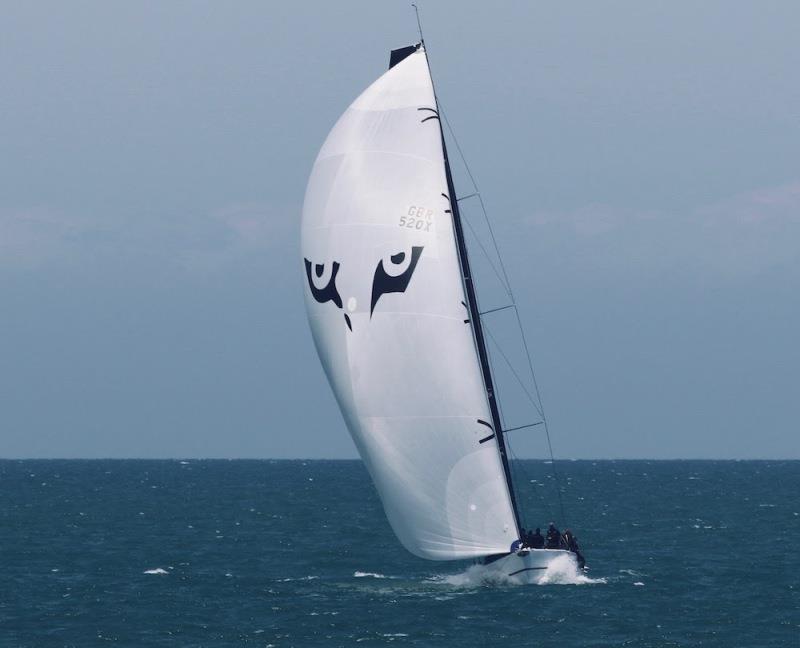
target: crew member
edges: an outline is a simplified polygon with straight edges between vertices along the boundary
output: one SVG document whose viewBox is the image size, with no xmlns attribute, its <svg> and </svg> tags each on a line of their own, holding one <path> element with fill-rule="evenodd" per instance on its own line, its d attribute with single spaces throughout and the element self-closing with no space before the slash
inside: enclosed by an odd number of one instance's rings
<svg viewBox="0 0 800 648">
<path fill-rule="evenodd" d="M 537 527 L 534 532 L 529 533 L 527 543 L 531 548 L 536 549 L 541 549 L 544 547 L 545 541 L 544 537 L 542 536 L 539 528 Z"/>
<path fill-rule="evenodd" d="M 585 560 L 580 551 L 576 536 L 574 536 L 570 529 L 566 529 L 562 538 L 566 549 L 575 554 L 579 568 L 583 569 L 585 565 Z"/>
<path fill-rule="evenodd" d="M 556 549 L 560 548 L 561 542 L 561 535 L 559 531 L 552 522 L 549 525 L 548 530 L 546 536 L 546 541 L 545 548 L 550 549 Z"/>
<path fill-rule="evenodd" d="M 510 552 L 515 553 L 524 547 L 524 533 L 522 533 L 520 539 L 513 541 L 510 547 Z M 525 530 L 521 530 L 521 532 Z"/>
</svg>

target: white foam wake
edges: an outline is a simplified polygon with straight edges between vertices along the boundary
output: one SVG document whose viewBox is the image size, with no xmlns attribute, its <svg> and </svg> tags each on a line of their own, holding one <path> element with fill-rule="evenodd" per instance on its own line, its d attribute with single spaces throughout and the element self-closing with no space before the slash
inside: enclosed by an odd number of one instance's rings
<svg viewBox="0 0 800 648">
<path fill-rule="evenodd" d="M 431 577 L 429 581 L 434 583 L 448 585 L 459 588 L 471 588 L 496 585 L 513 585 L 518 583 L 513 578 L 506 575 L 505 573 L 487 569 L 485 566 L 476 564 L 469 567 L 463 572 L 455 574 L 444 574 Z"/>
<path fill-rule="evenodd" d="M 547 567 L 538 584 L 542 585 L 555 584 L 580 585 L 587 584 L 605 584 L 607 581 L 603 578 L 594 579 L 589 577 L 581 570 L 577 566 L 574 559 L 570 556 L 566 555 L 561 555 L 550 562 Z"/>
</svg>

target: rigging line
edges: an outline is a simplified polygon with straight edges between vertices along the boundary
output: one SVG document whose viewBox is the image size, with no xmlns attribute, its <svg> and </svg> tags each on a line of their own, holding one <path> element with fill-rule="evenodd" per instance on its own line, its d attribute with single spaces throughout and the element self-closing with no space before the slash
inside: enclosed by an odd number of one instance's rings
<svg viewBox="0 0 800 648">
<path fill-rule="evenodd" d="M 531 486 L 531 483 L 535 481 L 536 484 L 533 488 L 534 493 L 540 504 L 540 511 L 544 512 L 550 520 L 554 519 L 552 504 L 552 499 L 545 496 L 546 486 L 547 486 L 546 481 L 532 480 L 532 475 L 540 476 L 533 469 L 529 470 L 523 466 L 525 466 L 522 459 L 518 459 L 521 468 L 530 490 Z M 543 488 L 540 492 L 539 485 Z"/>
<path fill-rule="evenodd" d="M 505 445 L 510 459 L 509 464 L 513 474 L 513 478 L 517 485 L 521 483 L 525 480 L 527 476 L 522 468 L 521 463 L 512 446 L 509 439 L 504 437 L 505 441 Z M 520 526 L 527 528 L 527 515 L 523 512 L 520 517 L 522 518 Z M 520 472 L 521 474 L 522 481 L 520 478 Z"/>
<path fill-rule="evenodd" d="M 501 256 L 499 250 L 494 232 L 479 188 L 464 155 L 457 138 L 444 110 L 440 105 L 440 113 L 443 117 L 467 173 L 474 188 L 481 206 L 498 260 L 504 277 L 508 293 L 513 298 L 509 279 Z"/>
<path fill-rule="evenodd" d="M 514 475 L 515 482 L 519 485 L 521 483 L 520 478 L 520 473 L 529 490 L 531 482 L 531 474 L 526 468 L 523 462 L 514 451 L 510 439 L 504 436 L 506 446 L 511 460 L 509 464 Z M 544 497 L 544 493 L 540 493 L 537 487 L 533 489 L 541 505 L 539 509 L 547 513 L 548 518 L 553 519 L 552 509 L 550 501 Z M 529 530 L 527 515 L 523 514 L 522 525 Z M 496 347 L 502 352 L 496 340 L 492 337 Z M 486 329 L 487 333 L 491 336 L 491 332 Z M 553 475 L 555 481 L 558 475 Z"/>
<path fill-rule="evenodd" d="M 478 192 L 474 192 L 465 196 L 457 198 L 457 201 L 462 201 L 479 195 Z"/>
<path fill-rule="evenodd" d="M 505 433 L 537 426 L 543 424 L 543 421 L 532 423 L 501 430 L 504 435 Z"/>
<path fill-rule="evenodd" d="M 484 311 L 480 312 L 481 316 L 492 313 L 504 310 L 511 308 L 516 308 L 516 304 L 511 304 L 503 306 L 494 308 Z"/>
<path fill-rule="evenodd" d="M 564 510 L 559 478 L 558 478 L 548 423 L 545 414 L 540 391 L 536 378 L 531 355 L 522 324 L 518 308 L 515 308 L 516 319 L 522 340 L 525 353 L 538 404 L 537 410 L 541 416 L 544 428 L 548 446 L 553 474 L 555 478 L 561 518 L 566 525 L 566 518 Z"/>
<path fill-rule="evenodd" d="M 560 486 L 561 482 L 556 467 L 547 424 L 544 415 L 526 387 L 489 328 L 485 327 L 486 332 L 509 367 L 526 395 L 542 418 L 540 423 L 544 425 L 550 458 L 551 470 L 559 504 L 559 510 L 564 524 L 566 524 L 566 517 L 564 511 L 563 500 Z M 522 465 L 514 452 L 509 438 L 504 436 L 506 446 L 510 455 L 515 461 L 509 464 L 515 480 L 519 484 L 518 473 L 523 472 L 522 478 L 530 484 L 527 472 L 522 469 Z M 552 511 L 549 504 L 545 501 L 544 507 L 552 520 Z M 520 426 L 520 428 L 513 428 L 499 432 L 511 431 L 529 426 Z M 527 529 L 527 518 L 523 524 Z M 544 501 L 540 495 L 540 500 Z"/>
<path fill-rule="evenodd" d="M 541 417 L 544 425 L 553 474 L 557 493 L 562 520 L 566 520 L 564 509 L 559 477 L 556 469 L 552 443 L 538 385 L 533 367 L 530 351 L 510 284 L 482 198 L 456 137 L 443 109 L 440 103 L 439 112 L 444 118 L 463 163 L 479 199 L 484 216 L 491 235 L 494 247 L 503 275 L 501 277 L 485 247 L 467 218 L 462 218 L 469 228 L 480 247 L 498 279 L 504 287 L 512 302 L 510 306 L 486 311 L 488 313 L 510 307 L 514 309 L 536 395 L 536 400 L 529 392 L 521 378 L 489 329 L 485 329 L 489 335 L 528 398 Z"/>
<path fill-rule="evenodd" d="M 529 349 L 520 318 L 519 311 L 516 307 L 515 312 L 536 394 L 536 402 L 532 397 L 488 328 L 486 329 L 499 351 L 506 361 L 531 402 L 543 419 L 551 462 L 562 520 L 566 521 L 563 504 L 560 482 L 556 468 L 549 429 L 543 409 L 540 392 L 536 379 Z M 492 240 L 493 245 L 504 279 L 503 284 L 513 304 L 516 304 L 504 263 L 500 254 L 492 226 L 480 191 L 443 107 L 439 104 L 439 114 L 442 116 L 458 152 L 465 169 L 476 193 Z M 498 273 L 485 249 L 470 223 L 467 221 L 468 226 L 479 243 L 497 276 Z"/>
<path fill-rule="evenodd" d="M 488 335 L 512 372 L 523 391 L 544 421 L 543 413 L 539 406 L 539 405 L 530 392 L 513 366 L 509 359 L 503 351 L 496 339 L 488 327 L 485 327 L 485 330 Z"/>
<path fill-rule="evenodd" d="M 515 309 L 518 324 L 522 337 L 538 401 L 538 404 L 534 401 L 488 328 L 487 331 L 519 382 L 526 394 L 542 417 L 544 424 L 557 492 L 562 520 L 566 520 L 564 513 L 563 502 L 558 475 L 556 469 L 549 429 L 543 410 L 540 393 L 533 369 L 533 366 L 518 309 Z M 479 188 L 464 155 L 454 131 L 441 104 L 437 98 L 437 108 L 447 127 L 469 178 L 477 195 L 492 241 L 495 252 L 505 281 L 503 283 L 512 303 L 516 303 L 510 285 L 507 272 L 501 256 L 490 220 Z M 468 226 L 475 236 L 488 260 L 489 256 L 468 220 Z M 495 265 L 491 263 L 493 270 Z"/>
<path fill-rule="evenodd" d="M 469 257 L 457 195 L 452 175 L 445 139 L 445 135 L 440 119 L 438 124 L 444 161 L 444 168 L 448 195 L 452 196 L 451 205 L 451 214 L 458 259 L 462 274 L 462 285 L 470 314 L 472 334 L 480 364 L 487 401 L 495 428 L 500 429 L 504 426 L 499 405 L 499 398 L 492 377 L 491 359 L 486 346 L 477 294 L 469 265 Z M 498 434 L 495 438 L 512 510 L 515 527 L 520 526 L 520 516 L 503 434 Z M 435 107 L 439 111 L 440 105 L 432 75 L 427 49 L 422 42 L 422 46 L 430 77 Z M 416 5 L 415 10 L 419 14 Z"/>
<path fill-rule="evenodd" d="M 480 366 L 487 403 L 495 430 L 501 429 L 504 425 L 499 407 L 499 397 L 495 390 L 492 374 L 491 363 L 484 336 L 478 297 L 469 263 L 469 256 L 458 201 L 453 199 L 450 203 L 451 207 L 451 215 L 457 255 L 462 275 L 462 285 L 470 316 L 472 335 Z M 519 528 L 520 515 L 505 443 L 504 435 L 500 434 L 495 436 L 499 458 L 503 469 L 503 475 L 509 499 L 515 529 Z M 439 120 L 439 128 L 447 189 L 446 196 L 457 197 L 448 156 L 444 131 Z M 440 109 L 433 81 L 427 50 L 423 49 L 428 67 L 436 109 Z"/>
<path fill-rule="evenodd" d="M 551 465 L 554 478 L 557 496 L 563 526 L 567 526 L 567 519 L 565 513 L 561 488 L 561 481 L 557 470 L 555 461 L 553 458 L 553 451 L 547 424 L 545 420 L 544 425 L 548 447 L 551 458 Z"/>
<path fill-rule="evenodd" d="M 525 387 L 522 381 L 490 331 L 486 329 L 498 349 L 501 353 L 528 397 L 543 419 L 551 462 L 556 483 L 556 487 L 562 519 L 566 519 L 564 511 L 559 479 L 557 474 L 549 429 L 544 413 L 540 392 L 536 378 L 527 341 L 521 321 L 518 308 L 515 308 L 517 322 L 523 342 L 527 360 L 536 393 L 536 403 Z M 439 112 L 447 126 L 465 169 L 477 196 L 492 240 L 493 245 L 504 279 L 503 284 L 514 306 L 516 305 L 507 272 L 500 253 L 491 223 L 479 188 L 443 107 L 439 103 Z M 486 250 L 471 224 L 466 222 L 479 244 L 496 275 L 500 278 Z"/>
<path fill-rule="evenodd" d="M 510 459 L 510 465 L 512 466 L 512 470 L 515 474 L 515 479 L 519 485 L 519 478 L 518 478 L 520 463 L 520 461 L 510 444 L 507 443 L 506 447 L 507 447 L 509 453 Z M 520 526 L 526 529 L 528 528 L 527 516 L 523 513 L 521 517 L 521 524 Z M 526 477 L 523 475 L 523 479 Z"/>
<path fill-rule="evenodd" d="M 500 429 L 494 431 L 499 439 L 502 435 L 502 439 L 507 455 L 507 462 L 511 479 L 513 483 L 520 484 L 518 466 L 518 462 L 514 460 L 516 456 L 509 439 L 503 435 L 503 430 L 506 426 L 505 416 L 502 410 L 498 385 L 495 384 L 494 389 L 495 398 L 498 406 L 498 410 Z M 517 507 L 518 523 L 520 527 L 526 526 L 527 522 L 524 518 L 524 511 L 520 512 L 519 507 Z M 496 375 L 494 367 L 494 360 L 491 353 L 487 351 L 487 358 L 492 375 Z M 479 309 L 478 298 L 476 294 L 476 305 Z M 483 328 L 487 333 L 491 334 L 487 329 Z"/>
<path fill-rule="evenodd" d="M 462 211 L 461 215 L 462 217 L 461 221 L 466 223 L 474 238 L 477 242 L 484 254 L 493 271 L 509 297 L 513 301 L 513 296 L 511 293 L 509 288 L 503 278 L 499 273 L 476 231 L 474 229 Z"/>
<path fill-rule="evenodd" d="M 514 452 L 513 447 L 506 438 L 506 446 L 510 455 L 511 459 L 516 482 L 520 485 L 519 476 L 521 472 L 522 479 L 530 490 L 531 486 L 531 472 L 526 468 L 522 459 Z M 551 503 L 537 487 L 533 487 L 534 493 L 540 504 L 539 510 L 545 512 L 550 520 L 554 519 Z M 529 520 L 526 515 L 522 521 L 525 528 L 529 530 L 532 528 L 528 526 Z M 546 486 L 546 482 L 542 482 L 542 486 Z M 554 475 L 554 480 L 558 477 Z M 538 485 L 538 480 L 535 481 Z"/>
<path fill-rule="evenodd" d="M 513 459 L 518 473 L 520 473 L 527 486 L 527 490 L 531 491 L 531 484 L 535 481 L 536 485 L 532 489 L 535 496 L 539 503 L 538 510 L 542 513 L 546 514 L 547 518 L 554 519 L 551 501 L 545 497 L 544 492 L 540 491 L 538 486 L 540 482 L 531 478 L 534 473 L 527 467 L 525 461 L 517 456 L 512 450 Z M 540 525 L 535 525 L 532 527 L 528 527 L 529 519 L 526 515 L 524 522 L 525 528 L 529 530 Z M 546 482 L 541 482 L 542 487 L 546 487 Z"/>
</svg>

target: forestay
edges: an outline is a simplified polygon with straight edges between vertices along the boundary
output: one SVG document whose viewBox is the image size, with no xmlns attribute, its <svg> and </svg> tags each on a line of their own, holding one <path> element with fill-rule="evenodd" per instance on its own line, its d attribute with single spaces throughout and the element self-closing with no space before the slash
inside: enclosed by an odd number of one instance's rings
<svg viewBox="0 0 800 648">
<path fill-rule="evenodd" d="M 423 47 L 407 55 L 367 89 L 338 120 L 315 161 L 306 192 L 302 223 L 302 248 L 307 312 L 317 351 L 352 436 L 376 486 L 392 528 L 406 549 L 425 559 L 448 560 L 506 552 L 519 535 L 497 445 L 467 309 L 451 215 L 441 137 L 433 88 Z"/>
</svg>

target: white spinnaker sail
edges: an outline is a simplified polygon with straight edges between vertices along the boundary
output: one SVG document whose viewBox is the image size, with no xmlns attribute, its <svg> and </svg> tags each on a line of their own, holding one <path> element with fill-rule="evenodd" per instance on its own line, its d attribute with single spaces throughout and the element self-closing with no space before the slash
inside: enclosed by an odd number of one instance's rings
<svg viewBox="0 0 800 648">
<path fill-rule="evenodd" d="M 315 162 L 307 187 L 302 220 L 302 248 L 307 312 L 317 351 L 353 438 L 375 484 L 393 530 L 407 550 L 425 559 L 448 560 L 507 552 L 518 531 L 498 449 L 465 301 L 451 216 L 440 131 L 431 79 L 424 51 L 420 48 L 390 69 L 355 100 L 333 128 Z"/>
</svg>

